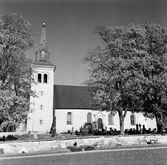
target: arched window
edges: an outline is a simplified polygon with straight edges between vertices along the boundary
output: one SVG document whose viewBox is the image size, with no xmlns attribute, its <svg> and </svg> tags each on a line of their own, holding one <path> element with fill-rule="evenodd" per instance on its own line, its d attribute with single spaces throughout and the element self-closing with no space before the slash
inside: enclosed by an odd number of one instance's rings
<svg viewBox="0 0 167 165">
<path fill-rule="evenodd" d="M 130 119 L 131 125 L 135 125 L 136 123 L 135 114 L 131 114 Z"/>
<path fill-rule="evenodd" d="M 108 125 L 114 125 L 114 116 L 110 113 L 108 116 Z"/>
<path fill-rule="evenodd" d="M 89 112 L 87 115 L 87 123 L 91 123 L 92 121 L 92 114 Z"/>
<path fill-rule="evenodd" d="M 41 83 L 42 79 L 42 76 L 39 72 L 38 77 L 38 83 Z"/>
<path fill-rule="evenodd" d="M 72 114 L 73 113 L 69 112 L 67 114 L 67 125 L 71 125 L 72 123 Z"/>
<path fill-rule="evenodd" d="M 44 77 L 43 82 L 46 83 L 47 83 L 47 74 L 44 74 Z"/>
</svg>

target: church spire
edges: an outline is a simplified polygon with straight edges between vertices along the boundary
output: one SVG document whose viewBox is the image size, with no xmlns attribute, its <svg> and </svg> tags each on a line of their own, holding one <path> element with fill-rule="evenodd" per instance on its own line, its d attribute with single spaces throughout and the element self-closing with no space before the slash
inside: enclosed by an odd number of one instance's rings
<svg viewBox="0 0 167 165">
<path fill-rule="evenodd" d="M 48 47 L 47 47 L 46 32 L 46 25 L 47 24 L 43 23 L 42 28 L 42 36 L 41 34 L 39 49 L 36 51 L 35 56 L 35 62 L 33 63 L 37 64 L 48 65 L 52 65 L 52 63 L 50 61 L 50 56 L 49 58 L 50 53 Z"/>
<path fill-rule="evenodd" d="M 40 45 L 44 47 L 45 49 L 47 41 L 46 40 L 46 25 L 47 24 L 43 23 L 42 28 L 42 35 L 41 36 Z"/>
</svg>

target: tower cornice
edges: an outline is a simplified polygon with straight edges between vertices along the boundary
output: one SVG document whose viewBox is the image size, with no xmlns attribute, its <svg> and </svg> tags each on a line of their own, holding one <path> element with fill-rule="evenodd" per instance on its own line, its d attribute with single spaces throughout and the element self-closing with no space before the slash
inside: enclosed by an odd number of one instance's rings
<svg viewBox="0 0 167 165">
<path fill-rule="evenodd" d="M 35 64 L 36 63 L 32 64 L 32 67 L 35 68 L 53 68 L 54 72 L 56 68 L 56 66 L 54 65 L 45 65 Z"/>
</svg>

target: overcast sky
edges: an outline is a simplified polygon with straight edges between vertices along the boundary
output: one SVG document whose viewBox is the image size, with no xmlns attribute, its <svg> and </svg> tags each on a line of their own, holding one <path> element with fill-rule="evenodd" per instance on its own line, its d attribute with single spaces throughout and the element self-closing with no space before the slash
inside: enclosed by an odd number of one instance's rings
<svg viewBox="0 0 167 165">
<path fill-rule="evenodd" d="M 157 23 L 163 26 L 167 26 L 167 0 L 0 0 L 0 13 L 7 12 L 16 13 L 19 15 L 21 15 L 32 24 L 32 27 L 35 33 L 35 47 L 38 49 L 41 33 L 42 23 L 45 22 L 47 30 L 47 36 L 48 46 L 50 50 L 50 56 L 51 62 L 57 66 L 55 73 L 55 84 L 68 85 L 80 85 L 89 78 L 89 74 L 86 72 L 87 66 L 81 62 L 84 56 L 86 55 L 90 48 L 94 48 L 100 44 L 100 39 L 92 33 L 96 25 L 104 25 L 108 26 L 123 25 L 127 25 L 131 23 L 138 24 L 146 22 Z M 34 47 L 31 51 L 27 52 L 27 57 L 34 59 L 35 55 L 35 49 Z"/>
</svg>

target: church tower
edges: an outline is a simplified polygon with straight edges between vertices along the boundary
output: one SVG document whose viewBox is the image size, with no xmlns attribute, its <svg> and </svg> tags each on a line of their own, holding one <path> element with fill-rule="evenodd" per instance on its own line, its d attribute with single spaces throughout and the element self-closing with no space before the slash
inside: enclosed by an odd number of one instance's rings
<svg viewBox="0 0 167 165">
<path fill-rule="evenodd" d="M 54 74 L 56 66 L 51 63 L 50 60 L 50 53 L 47 45 L 46 34 L 46 27 L 45 23 L 43 23 L 42 28 L 42 33 L 39 47 L 36 51 L 35 56 L 35 60 L 32 67 L 33 67 L 34 71 L 34 78 L 35 82 L 32 86 L 32 88 L 35 92 L 36 97 L 31 97 L 30 100 L 30 112 L 28 116 L 27 125 L 27 131 L 43 132 L 44 133 L 49 132 L 52 125 L 53 117 L 53 111 L 54 81 Z"/>
</svg>

